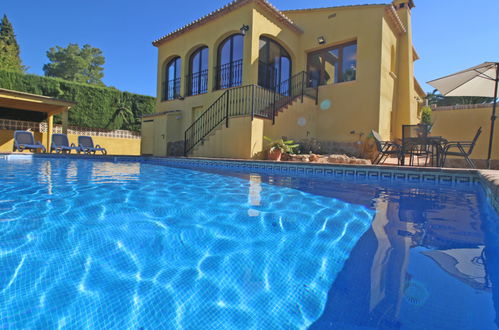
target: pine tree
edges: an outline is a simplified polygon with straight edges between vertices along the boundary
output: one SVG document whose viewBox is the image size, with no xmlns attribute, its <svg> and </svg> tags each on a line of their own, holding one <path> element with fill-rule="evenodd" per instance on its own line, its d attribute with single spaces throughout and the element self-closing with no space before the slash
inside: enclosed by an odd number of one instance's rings
<svg viewBox="0 0 499 330">
<path fill-rule="evenodd" d="M 55 77 L 77 82 L 101 85 L 104 85 L 102 81 L 105 59 L 100 49 L 91 46 L 87 44 L 80 48 L 78 44 L 70 44 L 66 47 L 55 46 L 49 49 L 47 56 L 51 63 L 44 64 L 43 69 L 46 76 Z"/>
<path fill-rule="evenodd" d="M 20 56 L 20 49 L 15 36 L 13 27 L 5 14 L 0 23 L 0 69 L 25 72 L 26 68 L 23 65 Z"/>
</svg>

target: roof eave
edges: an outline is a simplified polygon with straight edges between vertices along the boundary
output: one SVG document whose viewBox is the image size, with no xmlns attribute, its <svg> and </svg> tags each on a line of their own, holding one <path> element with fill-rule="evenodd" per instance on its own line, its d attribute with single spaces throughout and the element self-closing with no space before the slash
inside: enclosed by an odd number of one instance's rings
<svg viewBox="0 0 499 330">
<path fill-rule="evenodd" d="M 0 88 L 0 93 L 11 95 L 12 99 L 19 98 L 25 98 L 32 101 L 38 101 L 48 105 L 65 107 L 70 108 L 77 104 L 74 102 L 42 95 L 35 94 L 17 91 L 8 89 Z"/>
<path fill-rule="evenodd" d="M 333 6 L 324 7 L 318 8 L 309 8 L 297 9 L 285 10 L 281 11 L 283 14 L 292 13 L 310 12 L 313 11 L 334 10 L 341 9 L 357 9 L 360 7 L 364 8 L 375 7 L 382 7 L 386 6 L 386 2 L 382 4 L 371 4 L 355 5 Z"/>
<path fill-rule="evenodd" d="M 400 18 L 393 5 L 386 5 L 385 10 L 385 12 L 394 29 L 399 35 L 407 33 L 407 29 Z"/>
<path fill-rule="evenodd" d="M 282 23 L 296 33 L 303 33 L 302 29 L 275 7 L 265 0 L 235 0 L 224 6 L 170 33 L 152 42 L 152 46 L 158 47 L 162 44 L 183 34 L 186 33 L 211 21 L 221 17 L 249 3 L 255 3 L 261 6 L 278 19 L 278 21 Z"/>
</svg>

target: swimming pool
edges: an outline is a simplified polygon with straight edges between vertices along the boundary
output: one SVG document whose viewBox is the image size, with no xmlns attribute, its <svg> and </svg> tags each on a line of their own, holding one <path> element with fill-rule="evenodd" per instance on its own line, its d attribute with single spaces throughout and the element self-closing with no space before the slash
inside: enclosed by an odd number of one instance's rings
<svg viewBox="0 0 499 330">
<path fill-rule="evenodd" d="M 43 158 L 19 157 L 0 161 L 3 175 L 0 179 L 0 329 L 33 328 L 228 329 L 286 329 L 301 328 L 324 329 L 496 329 L 499 306 L 499 217 L 487 202 L 482 187 L 473 183 L 454 184 L 447 186 L 375 180 L 349 180 L 256 171 L 247 173 L 225 169 L 189 168 L 156 165 L 146 162 L 112 162 L 65 158 Z"/>
</svg>

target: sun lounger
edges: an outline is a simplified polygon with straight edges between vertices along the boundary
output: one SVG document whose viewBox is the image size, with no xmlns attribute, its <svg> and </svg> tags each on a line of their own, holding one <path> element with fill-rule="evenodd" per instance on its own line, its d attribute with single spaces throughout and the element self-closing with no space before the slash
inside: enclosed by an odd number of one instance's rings
<svg viewBox="0 0 499 330">
<path fill-rule="evenodd" d="M 69 144 L 69 142 L 68 138 L 66 134 L 52 134 L 52 141 L 50 151 L 51 153 L 55 151 L 57 153 L 67 153 L 65 152 L 71 153 L 72 149 L 79 153 L 81 152 L 81 148 L 73 143 Z"/>
<path fill-rule="evenodd" d="M 99 151 L 104 155 L 108 154 L 107 153 L 106 149 L 102 147 L 99 145 L 94 145 L 92 137 L 88 136 L 79 136 L 78 139 L 78 145 L 82 151 L 88 154 L 91 153 L 95 154 L 98 150 Z"/>
<path fill-rule="evenodd" d="M 37 150 L 41 150 L 42 152 L 46 152 L 46 148 L 38 141 L 35 142 L 34 137 L 32 132 L 26 131 L 14 131 L 14 140 L 13 151 L 19 151 L 23 152 L 24 150 L 28 150 L 34 152 Z"/>
</svg>

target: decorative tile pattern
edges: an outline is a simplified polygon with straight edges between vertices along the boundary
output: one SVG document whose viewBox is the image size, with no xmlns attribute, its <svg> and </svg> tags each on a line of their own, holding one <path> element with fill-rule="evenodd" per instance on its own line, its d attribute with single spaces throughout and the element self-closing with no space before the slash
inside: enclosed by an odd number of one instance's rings
<svg viewBox="0 0 499 330">
<path fill-rule="evenodd" d="M 265 174 L 279 174 L 302 177 L 317 177 L 342 178 L 359 181 L 376 180 L 394 182 L 406 182 L 448 186 L 455 184 L 473 184 L 480 183 L 485 184 L 483 179 L 476 170 L 429 169 L 419 168 L 409 168 L 381 166 L 315 164 L 282 162 L 278 163 L 265 161 L 249 161 L 217 159 L 187 158 L 165 158 L 130 156 L 73 155 L 37 154 L 23 156 L 28 157 L 49 157 L 90 159 L 95 161 L 120 162 L 137 162 L 160 165 L 181 167 L 194 169 L 198 168 L 217 169 L 224 169 L 239 172 L 253 172 Z"/>
<path fill-rule="evenodd" d="M 143 158 L 144 162 L 161 165 L 167 165 L 191 168 L 208 168 L 225 169 L 233 171 L 250 171 L 271 174 L 286 174 L 296 176 L 331 177 L 358 180 L 363 180 L 404 181 L 408 182 L 446 185 L 451 184 L 473 184 L 480 181 L 475 172 L 471 171 L 446 170 L 436 169 L 403 168 L 370 166 L 339 165 L 296 163 L 283 162 L 279 163 L 259 161 L 218 160 L 177 158 L 151 158 Z M 116 157 L 116 161 L 137 161 L 137 158 L 123 157 Z"/>
<path fill-rule="evenodd" d="M 354 180 L 359 181 L 378 180 L 382 182 L 401 182 L 420 183 L 433 185 L 450 186 L 457 184 L 475 184 L 479 183 L 483 186 L 492 205 L 499 213 L 499 171 L 488 171 L 453 169 L 435 169 L 400 167 L 352 165 L 338 165 L 282 162 L 278 163 L 265 161 L 250 161 L 215 159 L 187 158 L 166 158 L 131 156 L 72 155 L 36 154 L 34 155 L 10 155 L 2 156 L 7 158 L 11 157 L 70 158 L 90 159 L 94 161 L 121 162 L 137 162 L 167 166 L 171 166 L 195 169 L 203 168 L 212 169 L 225 169 L 240 172 L 253 172 L 265 174 L 280 174 L 301 177 L 319 177 Z"/>
</svg>

